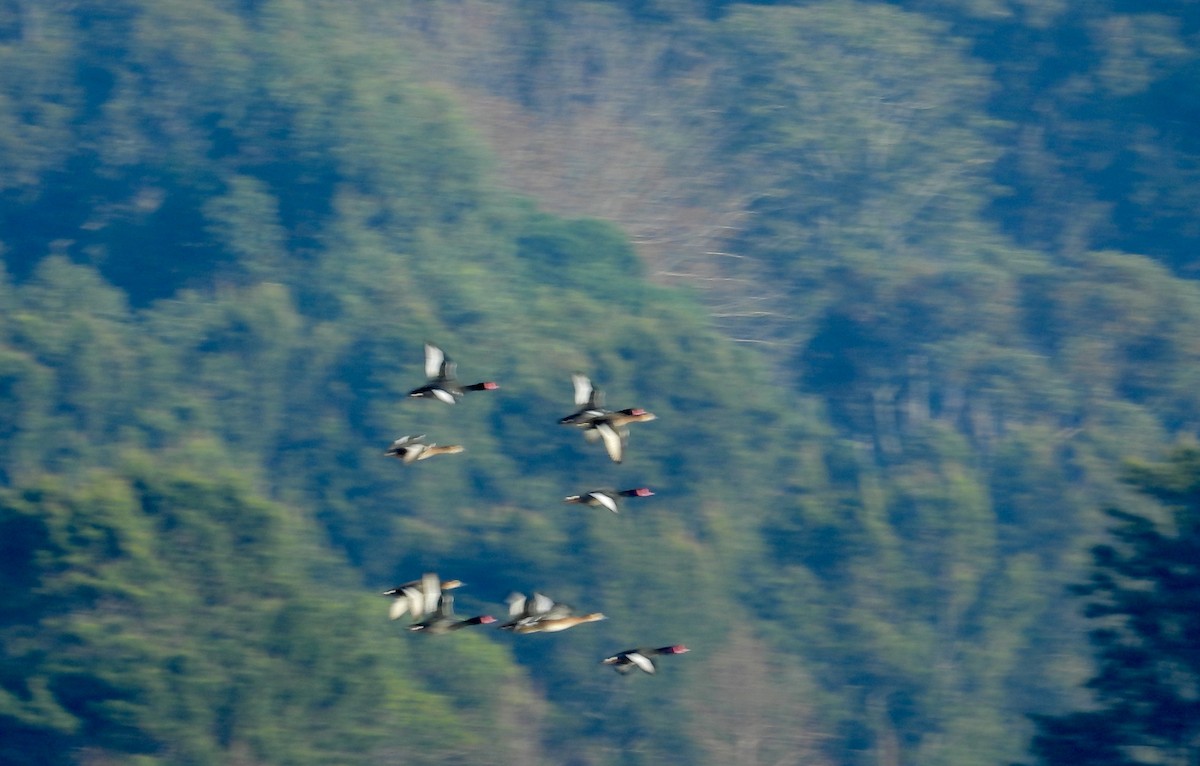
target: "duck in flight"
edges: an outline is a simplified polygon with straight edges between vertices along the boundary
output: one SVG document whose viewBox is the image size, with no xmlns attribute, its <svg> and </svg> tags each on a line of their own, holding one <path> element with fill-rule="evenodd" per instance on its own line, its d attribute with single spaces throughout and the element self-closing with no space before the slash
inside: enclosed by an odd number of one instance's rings
<svg viewBox="0 0 1200 766">
<path fill-rule="evenodd" d="M 519 593 L 512 594 L 507 598 L 510 620 L 499 627 L 520 634 L 544 632 L 556 632 L 568 629 L 584 623 L 607 619 L 602 613 L 596 612 L 583 615 L 575 615 L 571 606 L 553 600 L 543 594 L 535 592 L 529 598 Z"/>
<path fill-rule="evenodd" d="M 564 498 L 564 502 L 604 508 L 614 513 L 619 513 L 619 497 L 646 497 L 654 494 L 649 488 L 640 487 L 631 489 L 621 490 L 599 489 L 578 495 L 574 495 Z"/>
<path fill-rule="evenodd" d="M 585 438 L 591 441 L 601 439 L 608 455 L 613 462 L 622 463 L 629 435 L 628 425 L 634 423 L 651 421 L 657 419 L 655 415 L 641 408 L 628 408 L 621 410 L 609 412 L 593 419 L 583 426 Z"/>
<path fill-rule="evenodd" d="M 630 649 L 601 660 L 601 664 L 609 665 L 622 674 L 627 674 L 635 669 L 639 669 L 648 674 L 656 674 L 656 663 L 652 658 L 656 656 L 680 654 L 689 651 L 687 647 L 682 645 L 673 645 L 650 649 Z"/>
<path fill-rule="evenodd" d="M 572 377 L 574 392 L 574 400 L 577 410 L 571 414 L 560 419 L 558 424 L 565 425 L 572 425 L 583 428 L 588 427 L 592 421 L 608 413 L 603 407 L 604 392 L 595 388 L 588 377 L 576 372 Z"/>
<path fill-rule="evenodd" d="M 393 602 L 389 611 L 390 620 L 395 620 L 407 613 L 415 620 L 420 620 L 426 615 L 434 612 L 443 592 L 461 587 L 463 583 L 457 579 L 442 580 L 434 573 L 425 573 L 421 579 L 403 583 L 383 592 L 384 595 L 393 597 Z"/>
<path fill-rule="evenodd" d="M 450 360 L 439 347 L 427 342 L 424 347 L 425 351 L 425 373 L 427 382 L 409 392 L 407 396 L 417 398 L 433 398 L 448 404 L 453 404 L 468 392 L 499 389 L 497 382 L 488 381 L 467 385 L 460 384 L 456 377 L 456 363 Z"/>
<path fill-rule="evenodd" d="M 495 623 L 495 618 L 489 615 L 481 615 L 465 619 L 459 619 L 454 615 L 453 606 L 453 595 L 444 592 L 440 597 L 436 609 L 432 615 L 421 621 L 408 626 L 407 630 L 415 632 L 421 632 L 432 635 L 440 635 L 474 625 Z"/>
<path fill-rule="evenodd" d="M 543 594 L 536 592 L 527 597 L 523 594 L 514 592 L 506 599 L 510 620 L 498 627 L 503 630 L 513 630 L 520 624 L 550 616 L 559 617 L 570 614 L 570 609 L 566 605 L 557 603 Z"/>
<path fill-rule="evenodd" d="M 385 456 L 393 456 L 405 464 L 427 459 L 436 455 L 461 453 L 465 449 L 460 445 L 439 445 L 423 441 L 426 435 L 408 435 L 397 438 L 385 452 Z"/>
<path fill-rule="evenodd" d="M 580 373 L 573 373 L 572 378 L 576 411 L 560 419 L 558 424 L 575 426 L 584 430 L 584 436 L 590 441 L 601 440 L 611 460 L 621 463 L 628 438 L 628 426 L 633 423 L 654 420 L 657 416 L 641 408 L 629 408 L 613 411 L 603 407 L 604 396 L 602 391 L 596 388 L 588 377 Z"/>
</svg>

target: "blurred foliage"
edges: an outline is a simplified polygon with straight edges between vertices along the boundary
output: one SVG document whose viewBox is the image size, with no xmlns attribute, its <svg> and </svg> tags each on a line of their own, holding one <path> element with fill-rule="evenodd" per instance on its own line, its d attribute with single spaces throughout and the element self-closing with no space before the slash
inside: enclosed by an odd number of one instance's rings
<svg viewBox="0 0 1200 766">
<path fill-rule="evenodd" d="M 195 442 L 161 456 L 126 451 L 118 469 L 95 469 L 70 480 L 48 475 L 6 491 L 0 516 L 6 555 L 4 590 L 17 594 L 2 614 L 4 762 L 12 763 L 68 763 L 84 752 L 142 755 L 144 763 L 225 763 L 242 761 L 282 763 L 374 762 L 387 749 L 439 746 L 480 750 L 482 742 L 451 738 L 452 705 L 442 692 L 423 691 L 405 662 L 396 662 L 389 635 L 372 618 L 372 603 L 318 583 L 308 569 L 325 559 L 302 518 L 256 495 L 243 471 L 231 467 L 217 443 Z M 491 712 L 488 698 L 460 688 L 455 699 L 478 699 L 480 727 Z"/>
<path fill-rule="evenodd" d="M 1089 581 L 1072 589 L 1087 600 L 1085 614 L 1095 627 L 1089 632 L 1098 670 L 1086 683 L 1096 704 L 1089 709 L 1055 716 L 1034 716 L 1039 729 L 1030 748 L 1040 764 L 1124 764 L 1187 763 L 1197 757 L 1198 710 L 1195 690 L 1200 677 L 1200 653 L 1196 641 L 1200 631 L 1200 452 L 1194 447 L 1176 450 L 1165 464 L 1134 464 L 1127 470 L 1127 481 L 1141 493 L 1154 498 L 1162 505 L 1145 515 L 1110 508 L 1112 542 L 1094 546 Z"/>
<path fill-rule="evenodd" d="M 1088 652 L 1061 590 L 1085 564 L 1079 541 L 1100 534 L 1099 504 L 1150 505 L 1118 480 L 1124 457 L 1149 457 L 1200 427 L 1200 293 L 1189 280 L 1192 139 L 1175 129 L 1174 100 L 1194 78 L 1195 13 L 1169 1 L 1143 13 L 1122 3 L 924 2 L 723 3 L 719 2 L 356 3 L 354 9 L 323 0 L 14 2 L 0 8 L 0 442 L 0 753 L 7 763 L 665 763 L 996 764 L 1018 758 L 1030 728 L 1023 713 L 1073 704 Z M 741 215 L 721 240 L 734 266 L 697 266 L 708 281 L 664 287 L 615 224 L 552 214 L 508 192 L 469 116 L 477 94 L 434 79 L 424 62 L 457 56 L 456 66 L 547 121 L 602 108 L 640 117 L 638 136 L 678 170 L 705 169 L 679 197 L 738 200 Z M 508 637 L 480 628 L 426 641 L 387 623 L 379 591 L 432 569 L 467 582 L 456 603 L 462 615 L 501 610 L 507 592 L 536 590 L 611 619 L 562 634 Z M 644 406 L 660 419 L 633 428 L 624 465 L 553 421 L 571 410 L 570 375 L 587 372 L 615 407 Z M 494 378 L 502 387 L 452 406 L 409 400 L 427 339 L 447 349 L 465 383 Z M 620 677 L 595 663 L 618 649 L 679 642 L 693 649 L 654 678 Z M 465 445 L 466 453 L 404 467 L 381 453 L 402 432 Z M 560 503 L 563 496 L 601 486 L 654 488 L 616 516 Z"/>
</svg>

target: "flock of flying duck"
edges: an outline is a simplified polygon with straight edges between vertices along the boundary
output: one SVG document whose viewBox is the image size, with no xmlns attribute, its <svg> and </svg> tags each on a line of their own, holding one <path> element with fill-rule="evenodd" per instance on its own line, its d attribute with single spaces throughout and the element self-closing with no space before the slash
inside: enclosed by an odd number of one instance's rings
<svg viewBox="0 0 1200 766">
<path fill-rule="evenodd" d="M 426 573 L 419 579 L 401 584 L 384 592 L 393 599 L 389 615 L 394 621 L 408 614 L 412 620 L 407 630 L 435 635 L 449 633 L 469 626 L 495 623 L 497 618 L 485 614 L 463 619 L 455 616 L 451 591 L 464 585 L 460 580 L 442 580 L 436 573 Z M 586 376 L 576 373 L 573 378 L 575 411 L 558 422 L 581 429 L 587 441 L 601 441 L 612 462 L 622 463 L 631 424 L 653 420 L 656 416 L 639 407 L 610 411 L 603 406 L 603 393 L 594 387 Z M 603 613 L 576 614 L 573 608 L 536 592 L 530 595 L 514 593 L 507 598 L 509 620 L 497 627 L 518 634 L 561 631 L 586 623 L 607 619 Z M 457 380 L 455 364 L 436 345 L 425 343 L 425 384 L 409 392 L 409 397 L 434 399 L 452 405 L 468 392 L 498 389 L 498 384 L 490 381 L 464 385 Z M 638 669 L 650 674 L 656 673 L 655 657 L 688 652 L 682 644 L 661 647 L 628 649 L 600 661 L 623 674 Z M 400 436 L 384 453 L 408 464 L 438 455 L 461 453 L 462 445 L 439 445 L 426 440 L 424 434 Z M 654 494 L 647 487 L 623 490 L 597 489 L 564 498 L 564 502 L 605 509 L 618 514 L 621 498 L 645 497 Z"/>
</svg>

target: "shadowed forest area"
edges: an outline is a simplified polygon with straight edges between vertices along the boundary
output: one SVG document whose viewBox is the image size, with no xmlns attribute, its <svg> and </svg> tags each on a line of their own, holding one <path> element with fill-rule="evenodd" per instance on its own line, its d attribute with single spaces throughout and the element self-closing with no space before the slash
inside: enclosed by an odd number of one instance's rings
<svg viewBox="0 0 1200 766">
<path fill-rule="evenodd" d="M 1200 6 L 1183 0 L 843 0 L 738 4 L 714 0 L 356 0 L 0 0 L 0 763 L 25 766 L 395 764 L 942 766 L 1200 764 L 1200 286 Z M 484 625 L 443 637 L 406 633 L 381 592 L 429 571 L 460 580 L 458 613 L 503 615 L 508 593 L 538 591 L 609 619 L 558 634 L 518 636 Z M 588 374 L 613 407 L 646 407 L 658 420 L 635 428 L 622 464 L 556 421 L 571 412 L 573 372 Z M 426 341 L 451 354 L 463 382 L 500 382 L 451 406 L 406 397 L 422 381 Z M 687 644 L 654 675 L 619 675 L 598 663 L 621 649 Z M 382 453 L 402 433 L 465 446 L 464 452 L 404 466 Z M 653 488 L 614 514 L 561 499 L 604 486 Z"/>
</svg>

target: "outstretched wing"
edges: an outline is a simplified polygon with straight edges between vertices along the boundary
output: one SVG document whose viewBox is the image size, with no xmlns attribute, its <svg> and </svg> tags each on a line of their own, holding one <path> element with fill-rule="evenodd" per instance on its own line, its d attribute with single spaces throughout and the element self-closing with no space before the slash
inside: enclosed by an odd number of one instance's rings
<svg viewBox="0 0 1200 766">
<path fill-rule="evenodd" d="M 574 388 L 574 402 L 576 406 L 582 407 L 590 402 L 593 392 L 593 387 L 588 377 L 578 373 L 572 374 L 572 380 Z"/>
<path fill-rule="evenodd" d="M 635 666 L 649 674 L 653 674 L 657 671 L 652 660 L 639 652 L 634 651 L 626 654 L 626 658 Z"/>
<path fill-rule="evenodd" d="M 606 422 L 596 424 L 595 429 L 602 439 L 606 450 L 611 460 L 617 463 L 621 463 L 623 458 L 623 452 L 625 444 L 625 434 L 621 432 L 610 424 Z"/>
<path fill-rule="evenodd" d="M 533 617 L 539 617 L 544 616 L 554 608 L 555 602 L 551 599 L 543 594 L 535 592 L 532 597 L 531 603 L 527 601 L 527 615 Z"/>
<path fill-rule="evenodd" d="M 592 491 L 587 494 L 596 500 L 600 505 L 614 513 L 619 513 L 616 499 L 610 494 L 603 491 Z"/>
<path fill-rule="evenodd" d="M 423 609 L 425 614 L 430 614 L 443 608 L 443 599 L 448 598 L 442 595 L 440 580 L 436 573 L 423 573 L 420 583 L 420 590 L 423 601 Z M 448 605 L 452 608 L 452 602 Z"/>
<path fill-rule="evenodd" d="M 410 591 L 414 589 L 406 588 L 396 594 L 389 610 L 389 617 L 392 621 L 398 619 L 409 612 L 411 601 Z"/>
<path fill-rule="evenodd" d="M 445 356 L 443 352 L 439 347 L 427 342 L 424 347 L 425 351 L 425 373 L 426 377 L 431 379 L 437 377 L 441 374 Z"/>
<path fill-rule="evenodd" d="M 524 594 L 515 592 L 508 596 L 506 601 L 510 618 L 517 618 L 524 615 L 527 600 Z"/>
</svg>

